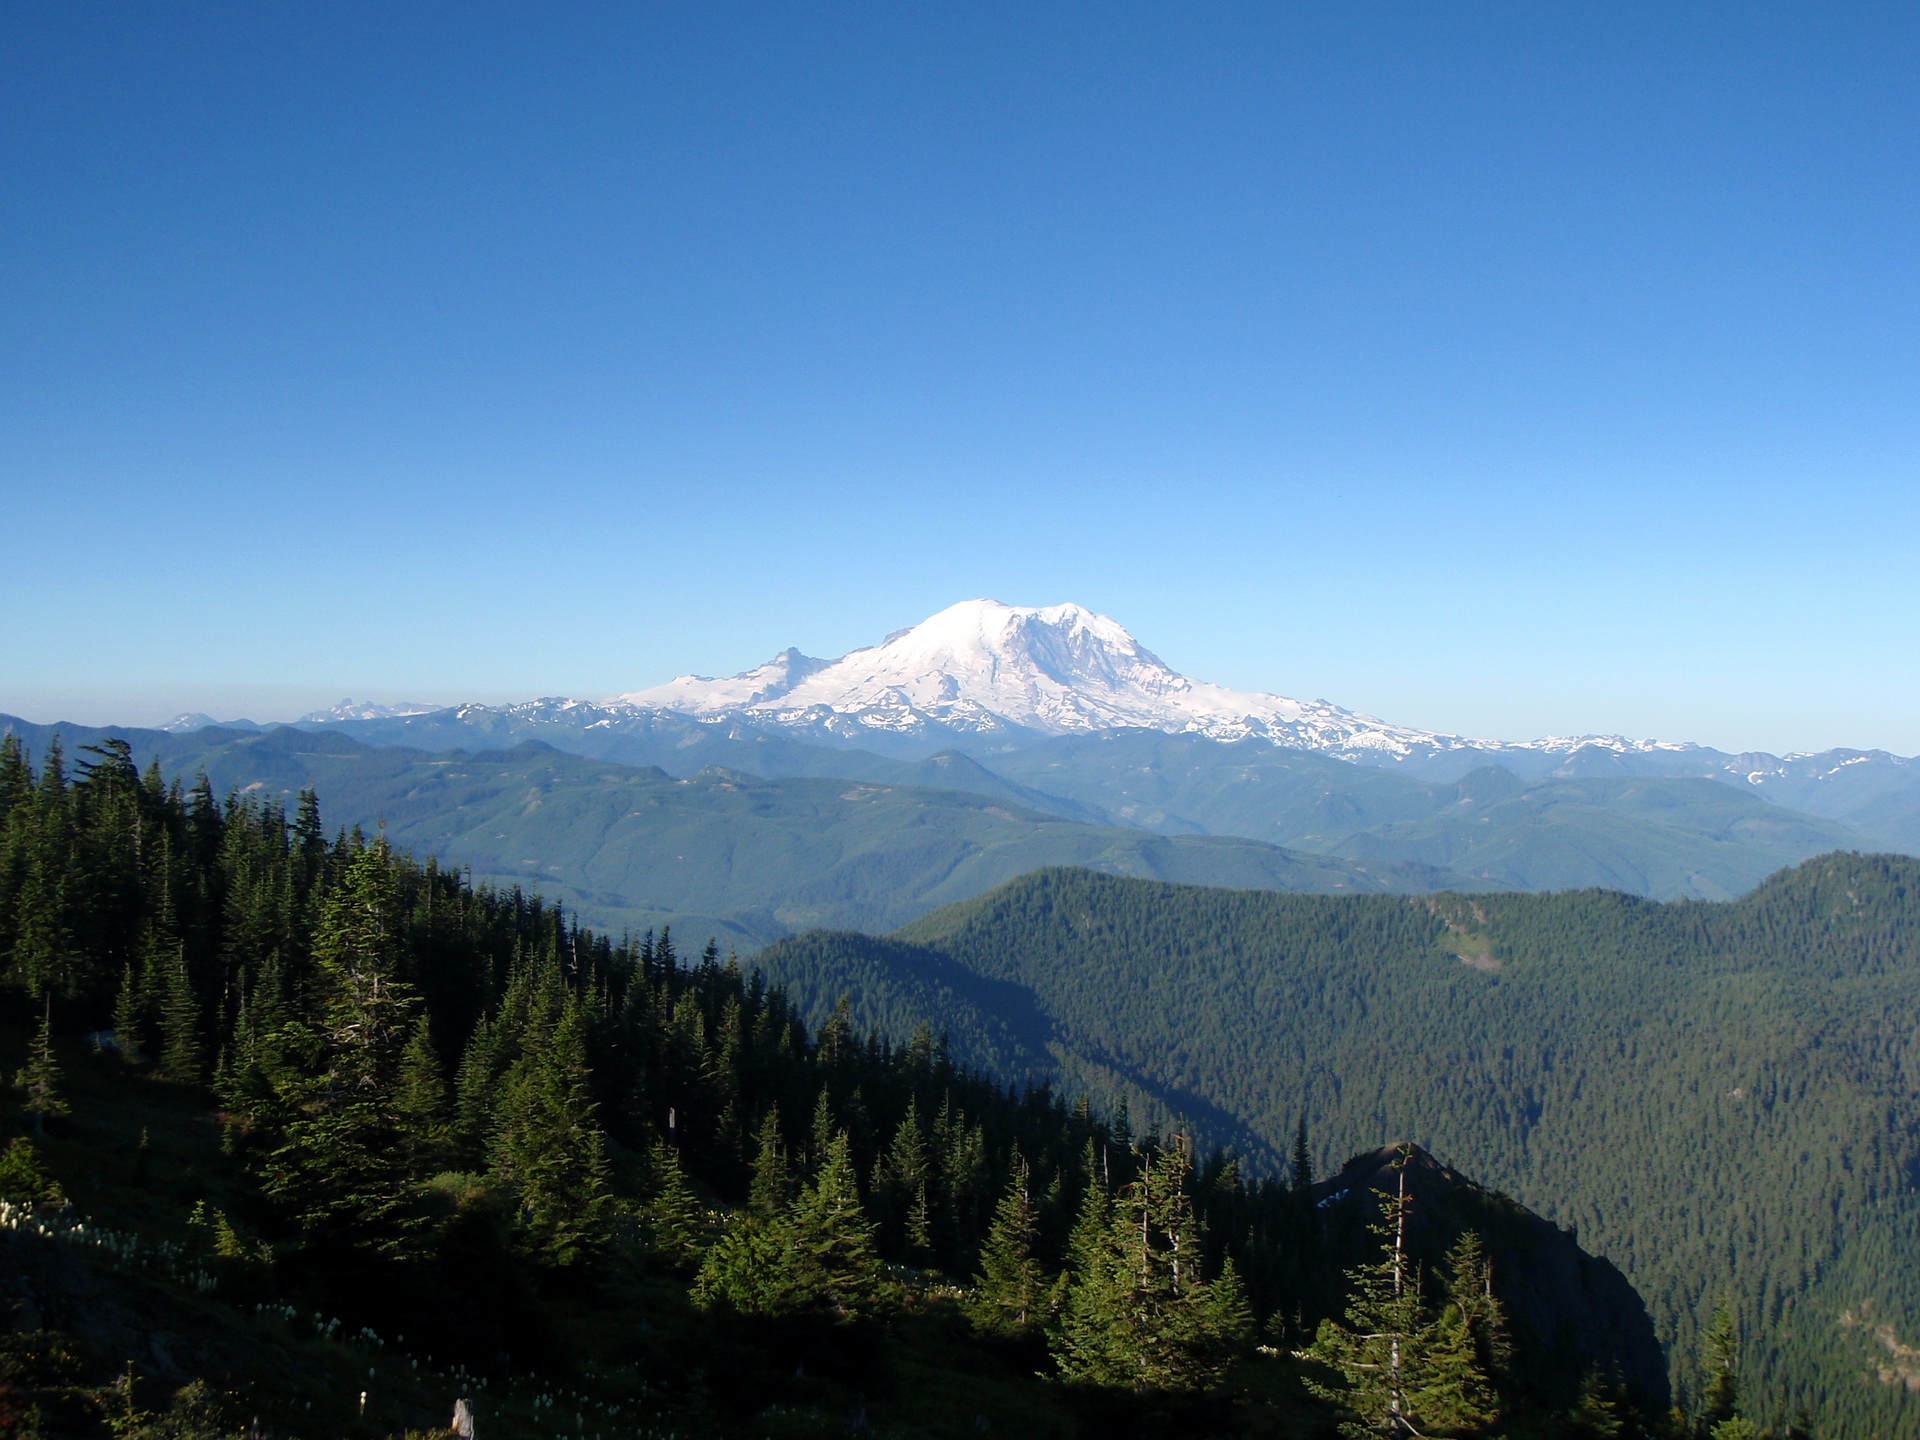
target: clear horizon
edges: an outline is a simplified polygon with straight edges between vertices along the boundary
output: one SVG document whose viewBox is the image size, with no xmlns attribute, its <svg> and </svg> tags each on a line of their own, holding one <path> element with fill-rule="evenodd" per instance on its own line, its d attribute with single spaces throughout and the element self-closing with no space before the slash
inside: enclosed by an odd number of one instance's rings
<svg viewBox="0 0 1920 1440">
<path fill-rule="evenodd" d="M 268 721 L 337 702 L 601 698 L 685 673 L 734 674 L 787 646 L 837 656 L 968 596 L 1082 604 L 1116 618 L 1178 671 L 1237 689 L 1323 699 L 1405 725 L 1495 739 L 1605 732 L 1780 753 L 1847 746 L 1919 753 L 1920 95 L 1911 82 L 1920 13 L 1891 5 L 1697 7 L 1677 13 L 1505 5 L 1277 14 L 1258 6 L 700 8 L 325 7 L 14 6 L 0 17 L 0 206 L 1 710 L 38 721 L 151 724 L 188 710 Z"/>
</svg>

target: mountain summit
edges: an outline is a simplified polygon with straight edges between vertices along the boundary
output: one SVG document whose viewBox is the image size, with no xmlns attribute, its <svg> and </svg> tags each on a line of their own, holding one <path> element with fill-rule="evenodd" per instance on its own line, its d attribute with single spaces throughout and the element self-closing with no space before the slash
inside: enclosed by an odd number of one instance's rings
<svg viewBox="0 0 1920 1440">
<path fill-rule="evenodd" d="M 976 734 L 1016 729 L 1059 735 L 1138 727 L 1224 739 L 1264 738 L 1295 747 L 1332 750 L 1371 749 L 1402 753 L 1452 739 L 1400 727 L 1326 703 L 1234 691 L 1175 673 L 1116 621 L 1074 604 L 1026 608 L 978 598 L 957 604 L 916 625 L 835 660 L 816 660 L 789 649 L 757 668 L 724 680 L 687 676 L 609 702 L 712 720 L 729 717 L 796 728 L 825 728 L 844 735 L 878 731 L 905 734 L 937 729 Z"/>
</svg>

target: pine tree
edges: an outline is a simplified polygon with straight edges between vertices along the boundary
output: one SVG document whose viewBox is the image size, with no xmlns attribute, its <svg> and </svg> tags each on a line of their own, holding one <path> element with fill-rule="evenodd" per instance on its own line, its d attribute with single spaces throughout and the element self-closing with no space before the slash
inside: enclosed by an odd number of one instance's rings
<svg viewBox="0 0 1920 1440">
<path fill-rule="evenodd" d="M 192 984 L 183 947 L 176 942 L 163 962 L 162 977 L 164 988 L 161 1001 L 161 1048 L 159 1073 L 166 1079 L 185 1084 L 197 1084 L 202 1079 L 204 1062 L 201 1037 L 199 1004 Z"/>
<path fill-rule="evenodd" d="M 881 1302 L 880 1268 L 871 1225 L 861 1206 L 848 1138 L 842 1132 L 828 1139 L 818 1175 L 785 1210 L 775 1215 L 736 1213 L 703 1259 L 693 1295 L 702 1306 L 728 1309 L 744 1315 L 776 1316 L 812 1313 L 843 1320 L 871 1313 Z"/>
<path fill-rule="evenodd" d="M 1291 1155 L 1291 1189 L 1295 1192 L 1304 1192 L 1310 1189 L 1313 1183 L 1312 1155 L 1308 1137 L 1306 1113 L 1303 1109 L 1299 1117 Z"/>
<path fill-rule="evenodd" d="M 51 1005 L 49 1000 L 43 1011 L 43 1019 L 30 1045 L 28 1063 L 16 1075 L 12 1084 L 25 1094 L 24 1108 L 32 1115 L 35 1134 L 43 1134 L 46 1117 L 67 1114 L 69 1107 L 59 1093 L 61 1074 L 53 1048 L 51 1028 Z"/>
<path fill-rule="evenodd" d="M 861 1203 L 848 1136 L 843 1131 L 832 1137 L 817 1175 L 792 1205 L 789 1228 L 790 1242 L 807 1274 L 811 1302 L 845 1318 L 871 1310 L 878 1297 L 880 1273 L 872 1226 Z"/>
<path fill-rule="evenodd" d="M 1030 1172 L 1025 1160 L 1016 1155 L 1013 1173 L 999 1202 L 980 1257 L 980 1271 L 966 1309 L 975 1327 L 986 1333 L 1011 1338 L 1021 1338 L 1036 1331 L 1044 1320 L 1049 1288 L 1046 1273 L 1034 1254 L 1038 1230 L 1037 1218 L 1030 1194 Z"/>
<path fill-rule="evenodd" d="M 422 1013 L 401 1055 L 393 1108 L 416 1169 L 430 1169 L 445 1156 L 450 1139 L 448 1088 L 437 1049 L 434 1045 L 428 1016 Z"/>
<path fill-rule="evenodd" d="M 586 1059 L 584 1014 L 577 997 L 568 996 L 559 1022 L 548 1035 L 534 1037 L 504 1082 L 490 1154 L 493 1173 L 516 1193 L 522 1231 L 534 1252 L 555 1265 L 573 1265 L 592 1257 L 603 1240 L 610 1196 L 605 1138 L 597 1123 Z"/>
<path fill-rule="evenodd" d="M 270 1094 L 278 1138 L 259 1159 L 263 1190 L 289 1213 L 308 1238 L 360 1245 L 384 1254 L 410 1253 L 424 1239 L 415 1213 L 420 1177 L 411 1172 L 408 1140 L 395 1105 L 400 1066 L 419 1001 L 398 975 L 396 863 L 384 843 L 348 850 L 344 870 L 323 903 L 313 947 L 320 987 L 317 1023 L 291 1022 L 257 1041 L 259 1079 L 252 1084 Z"/>
<path fill-rule="evenodd" d="M 749 1208 L 760 1215 L 771 1215 L 783 1209 L 790 1199 L 790 1181 L 784 1140 L 781 1131 L 778 1105 L 769 1108 L 756 1134 L 754 1159 L 749 1194 Z"/>
<path fill-rule="evenodd" d="M 122 981 L 117 993 L 112 1018 L 115 1046 L 122 1060 L 131 1065 L 144 1062 L 147 1050 L 147 998 L 131 963 L 123 968 Z"/>
<path fill-rule="evenodd" d="M 58 1205 L 63 1200 L 58 1186 L 41 1167 L 32 1141 L 23 1135 L 14 1138 L 0 1154 L 0 1201 L 13 1206 Z"/>
<path fill-rule="evenodd" d="M 1511 1344 L 1502 1305 L 1492 1292 L 1491 1265 L 1478 1232 L 1466 1229 L 1446 1259 L 1449 1274 L 1448 1301 L 1428 1343 L 1426 1370 L 1414 1408 L 1426 1418 L 1427 1426 L 1458 1430 L 1483 1428 L 1498 1419 L 1500 1408 L 1495 1384 L 1511 1362 Z"/>
<path fill-rule="evenodd" d="M 700 1202 L 689 1182 L 678 1152 L 663 1140 L 656 1143 L 649 1155 L 649 1195 L 641 1212 L 655 1250 L 667 1258 L 674 1268 L 693 1269 L 706 1249 L 711 1227 L 708 1208 Z"/>
<path fill-rule="evenodd" d="M 1700 1408 L 1696 1426 L 1702 1435 L 1716 1435 L 1716 1427 L 1738 1416 L 1739 1389 L 1738 1372 L 1739 1347 L 1737 1329 L 1731 1305 L 1724 1298 L 1716 1307 L 1704 1339 Z"/>
<path fill-rule="evenodd" d="M 1203 1228 L 1187 1190 L 1192 1168 L 1183 1136 L 1171 1148 L 1146 1154 L 1142 1175 L 1113 1202 L 1103 1235 L 1093 1231 L 1102 1204 L 1093 1188 L 1069 1246 L 1076 1266 L 1060 1322 L 1051 1339 L 1061 1373 L 1070 1381 L 1135 1390 L 1198 1391 L 1216 1387 L 1252 1336 L 1252 1315 L 1237 1275 L 1229 1268 L 1211 1285 L 1203 1276 Z"/>
<path fill-rule="evenodd" d="M 1433 1315 L 1424 1302 L 1418 1270 L 1405 1241 L 1411 1202 L 1406 1192 L 1406 1150 L 1395 1163 L 1398 1184 L 1375 1231 L 1382 1241 L 1382 1258 L 1350 1273 L 1351 1291 L 1344 1324 L 1324 1320 L 1307 1355 L 1339 1373 L 1342 1383 L 1336 1386 L 1309 1379 L 1308 1388 L 1346 1413 L 1341 1433 L 1359 1440 L 1380 1436 L 1419 1436 L 1452 1428 L 1473 1429 L 1483 1423 L 1491 1403 L 1491 1385 L 1476 1356 L 1478 1340 L 1467 1313 Z M 1488 1334 L 1485 1310 L 1474 1311 Z"/>
<path fill-rule="evenodd" d="M 1577 1400 L 1568 1418 L 1568 1429 L 1571 1440 L 1618 1440 L 1629 1433 L 1627 1417 L 1617 1384 L 1611 1382 L 1597 1371 L 1590 1371 L 1584 1376 Z"/>
<path fill-rule="evenodd" d="M 912 1264 L 925 1265 L 931 1257 L 933 1242 L 930 1191 L 934 1176 L 916 1096 L 909 1098 L 908 1108 L 877 1170 L 876 1200 L 889 1223 L 890 1236 Z"/>
</svg>

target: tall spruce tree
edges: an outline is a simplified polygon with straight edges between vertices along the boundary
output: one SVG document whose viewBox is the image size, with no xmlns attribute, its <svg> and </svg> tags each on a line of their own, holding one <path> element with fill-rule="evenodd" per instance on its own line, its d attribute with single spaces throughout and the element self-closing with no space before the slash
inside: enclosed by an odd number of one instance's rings
<svg viewBox="0 0 1920 1440">
<path fill-rule="evenodd" d="M 1037 1332 L 1048 1318 L 1045 1312 L 1050 1288 L 1045 1270 L 1035 1254 L 1038 1237 L 1038 1219 L 1030 1192 L 1031 1174 L 1025 1159 L 1016 1155 L 1008 1185 L 999 1202 L 980 1257 L 980 1270 L 965 1309 L 976 1327 L 987 1334 L 1019 1339 Z"/>
<path fill-rule="evenodd" d="M 1309 1379 L 1308 1388 L 1343 1411 L 1342 1433 L 1354 1439 L 1473 1432 L 1492 1417 L 1492 1385 L 1477 1356 L 1479 1339 L 1493 1335 L 1486 1310 L 1434 1314 L 1424 1300 L 1418 1265 L 1409 1249 L 1407 1233 L 1411 1204 L 1406 1188 L 1407 1149 L 1395 1161 L 1397 1186 L 1374 1230 L 1381 1243 L 1381 1258 L 1351 1272 L 1345 1323 L 1324 1320 L 1307 1355 L 1340 1375 L 1339 1385 Z"/>
<path fill-rule="evenodd" d="M 1189 1197 L 1191 1162 L 1178 1138 L 1172 1147 L 1144 1156 L 1141 1177 L 1112 1202 L 1104 1234 L 1089 1233 L 1101 1202 L 1084 1209 L 1075 1236 L 1076 1265 L 1052 1347 L 1061 1372 L 1069 1381 L 1134 1390 L 1200 1391 L 1220 1384 L 1239 1352 L 1252 1342 L 1252 1315 L 1237 1275 L 1230 1265 L 1210 1284 L 1203 1274 L 1203 1227 Z"/>
<path fill-rule="evenodd" d="M 1739 1411 L 1739 1338 L 1731 1303 L 1724 1299 L 1717 1304 L 1703 1341 L 1699 1412 L 1696 1429 L 1703 1436 L 1715 1435 L 1719 1426 L 1738 1417 Z"/>
<path fill-rule="evenodd" d="M 597 1122 L 586 1055 L 585 1016 L 579 999 L 569 993 L 556 1023 L 530 1036 L 527 1049 L 504 1082 L 490 1153 L 493 1171 L 515 1194 L 521 1231 L 536 1254 L 553 1264 L 572 1265 L 592 1258 L 604 1243 L 610 1198 L 605 1137 Z"/>
<path fill-rule="evenodd" d="M 52 1034 L 51 999 L 44 1004 L 42 1020 L 30 1044 L 27 1064 L 16 1074 L 13 1084 L 24 1094 L 23 1108 L 32 1116 L 35 1134 L 44 1134 L 46 1117 L 67 1114 L 69 1107 L 60 1094 L 61 1073 L 53 1047 Z"/>
</svg>

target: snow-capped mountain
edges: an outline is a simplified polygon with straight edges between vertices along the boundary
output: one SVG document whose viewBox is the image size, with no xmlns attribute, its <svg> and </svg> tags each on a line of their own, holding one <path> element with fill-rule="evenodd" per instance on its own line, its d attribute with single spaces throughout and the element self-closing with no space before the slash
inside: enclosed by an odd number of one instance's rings
<svg viewBox="0 0 1920 1440">
<path fill-rule="evenodd" d="M 1022 608 L 984 599 L 959 603 L 874 645 L 833 660 L 817 660 L 790 649 L 751 671 L 724 680 L 688 676 L 608 702 L 708 719 L 738 717 L 760 725 L 908 733 L 934 728 L 975 734 L 1013 729 L 1062 734 L 1132 727 L 1233 739 L 1262 737 L 1309 749 L 1422 745 L 1430 737 L 1328 704 L 1232 691 L 1175 673 L 1116 621 L 1073 604 Z"/>
<path fill-rule="evenodd" d="M 1057 735 L 1131 727 L 1229 740 L 1258 738 L 1294 748 L 1382 758 L 1497 745 L 1400 726 L 1326 702 L 1236 691 L 1181 675 L 1148 650 L 1118 622 L 1073 604 L 1027 608 L 981 599 L 959 603 L 874 645 L 833 660 L 813 659 L 790 648 L 759 667 L 727 679 L 686 676 L 605 702 L 606 706 L 670 712 L 709 721 L 727 718 L 797 730 L 900 735 L 936 730 L 976 734 L 1019 729 Z M 1609 739 L 1532 741 L 1532 746 L 1571 749 L 1588 744 L 1639 750 L 1656 744 Z"/>
<path fill-rule="evenodd" d="M 381 720 L 436 713 L 448 707 L 411 702 L 387 705 L 370 702 L 355 702 L 348 696 L 333 706 L 303 715 L 296 723 L 335 723 L 345 721 Z"/>
</svg>

